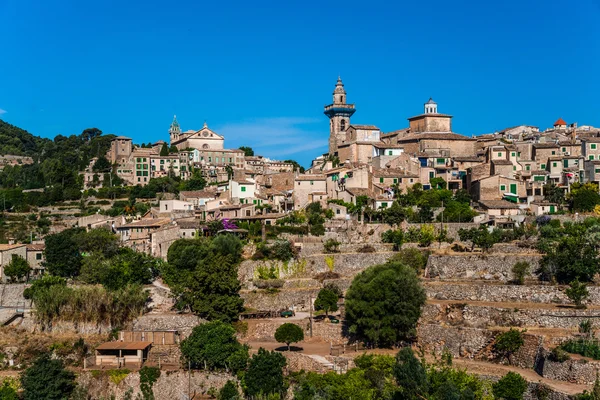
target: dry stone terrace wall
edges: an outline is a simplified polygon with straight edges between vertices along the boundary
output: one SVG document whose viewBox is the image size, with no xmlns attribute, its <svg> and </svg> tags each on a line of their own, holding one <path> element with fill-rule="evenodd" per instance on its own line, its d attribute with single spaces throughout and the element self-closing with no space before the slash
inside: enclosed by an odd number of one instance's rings
<svg viewBox="0 0 600 400">
<path fill-rule="evenodd" d="M 287 309 L 293 306 L 296 311 L 308 311 L 309 298 L 315 299 L 320 289 L 315 287 L 314 289 L 296 290 L 282 290 L 273 294 L 269 294 L 261 290 L 253 291 L 241 291 L 240 294 L 244 301 L 244 307 L 263 311 L 278 311 L 283 309 Z"/>
<path fill-rule="evenodd" d="M 592 360 L 584 360 L 580 359 L 576 360 L 571 359 L 564 362 L 555 362 L 547 358 L 542 361 L 543 363 L 538 370 L 545 378 L 570 382 L 581 384 L 593 384 L 600 373 L 600 361 Z"/>
<path fill-rule="evenodd" d="M 275 267 L 279 272 L 279 277 L 283 279 L 290 278 L 312 278 L 318 273 L 330 271 L 326 261 L 326 257 L 333 257 L 334 261 L 334 267 L 333 271 L 343 276 L 353 276 L 370 266 L 378 264 L 382 264 L 389 260 L 395 253 L 393 252 L 382 252 L 378 253 L 341 253 L 328 255 L 324 254 L 319 254 L 310 256 L 287 262 L 277 261 L 263 261 L 247 260 L 242 262 L 238 270 L 238 277 L 242 283 L 246 283 L 255 278 L 256 271 L 260 267 Z"/>
<path fill-rule="evenodd" d="M 428 299 L 449 300 L 482 301 L 485 302 L 519 302 L 567 304 L 572 304 L 564 292 L 567 286 L 545 285 L 512 285 L 475 282 L 470 283 L 434 282 L 429 283 L 425 282 L 424 285 Z M 590 296 L 588 300 L 590 304 L 600 304 L 600 287 L 589 285 L 588 289 Z"/>
<path fill-rule="evenodd" d="M 462 255 L 446 255 L 434 254 L 430 255 L 426 266 L 425 277 L 429 278 L 446 279 L 478 279 L 508 281 L 513 278 L 511 269 L 515 263 L 524 261 L 530 264 L 532 272 L 538 269 L 542 255 L 538 254 L 518 254 L 478 253 L 476 254 L 470 253 Z"/>
<path fill-rule="evenodd" d="M 560 309 L 507 308 L 488 306 L 461 304 L 426 304 L 419 323 L 425 324 L 446 323 L 450 325 L 471 327 L 486 328 L 490 326 L 509 327 L 542 327 L 572 329 L 578 328 L 581 321 L 589 319 L 596 323 L 600 317 L 600 310 L 578 310 L 570 308 Z"/>
<path fill-rule="evenodd" d="M 305 338 L 309 338 L 309 319 L 297 320 L 290 320 L 282 319 L 280 320 L 262 320 L 254 322 L 248 324 L 248 330 L 244 338 L 262 341 L 274 341 L 274 335 L 277 328 L 285 323 L 292 323 L 297 325 L 304 330 Z M 342 324 L 336 324 L 325 322 L 313 322 L 313 337 L 320 338 L 325 341 L 334 344 L 340 344 L 347 343 L 347 339 L 342 336 Z"/>
</svg>

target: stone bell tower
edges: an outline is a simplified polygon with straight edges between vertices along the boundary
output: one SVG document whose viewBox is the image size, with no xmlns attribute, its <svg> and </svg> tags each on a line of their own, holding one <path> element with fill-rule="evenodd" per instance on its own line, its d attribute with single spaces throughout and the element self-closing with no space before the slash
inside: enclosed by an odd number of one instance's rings
<svg viewBox="0 0 600 400">
<path fill-rule="evenodd" d="M 350 124 L 350 118 L 356 110 L 354 104 L 346 104 L 346 93 L 344 86 L 340 77 L 339 76 L 333 93 L 333 103 L 329 105 L 325 106 L 324 113 L 329 117 L 330 121 L 329 154 L 333 155 L 337 152 L 338 144 L 342 142 L 345 138 L 345 133 Z"/>
</svg>

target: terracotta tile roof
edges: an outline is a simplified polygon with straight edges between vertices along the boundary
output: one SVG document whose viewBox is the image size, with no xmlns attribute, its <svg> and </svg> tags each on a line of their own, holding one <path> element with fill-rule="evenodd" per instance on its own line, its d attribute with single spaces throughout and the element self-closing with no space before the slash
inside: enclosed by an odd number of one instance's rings
<svg viewBox="0 0 600 400">
<path fill-rule="evenodd" d="M 574 143 L 570 140 L 565 140 L 563 141 L 559 141 L 559 145 L 564 146 L 577 146 L 577 147 L 581 145 L 580 141 L 578 140 Z"/>
<path fill-rule="evenodd" d="M 512 165 L 512 162 L 508 160 L 492 160 L 492 163 L 495 165 Z"/>
<path fill-rule="evenodd" d="M 482 162 L 482 161 L 479 157 L 473 156 L 460 156 L 458 157 L 453 157 L 451 158 L 455 161 L 462 162 Z"/>
<path fill-rule="evenodd" d="M 346 191 L 351 194 L 355 196 L 366 196 L 370 198 L 374 196 L 373 195 L 371 191 L 369 189 L 365 188 L 346 188 Z"/>
<path fill-rule="evenodd" d="M 322 180 L 326 180 L 326 179 L 325 175 L 320 175 L 322 174 L 316 175 L 310 175 L 304 174 L 306 175 L 299 175 L 294 179 L 297 181 L 309 181 Z"/>
<path fill-rule="evenodd" d="M 534 143 L 533 146 L 534 148 L 539 149 L 558 148 L 559 146 L 558 144 L 554 143 Z"/>
<path fill-rule="evenodd" d="M 600 137 L 588 137 L 584 138 L 581 138 L 582 142 L 591 143 L 600 143 Z"/>
<path fill-rule="evenodd" d="M 398 143 L 411 141 L 418 140 L 456 140 L 473 141 L 477 140 L 474 138 L 465 136 L 460 134 L 452 133 L 412 133 L 404 137 L 398 138 Z"/>
<path fill-rule="evenodd" d="M 393 178 L 408 176 L 404 170 L 398 169 L 379 169 L 373 171 L 373 176 L 376 177 L 395 177 Z"/>
<path fill-rule="evenodd" d="M 549 175 L 549 172 L 544 170 L 533 170 L 532 172 L 531 170 L 531 175 Z"/>
<path fill-rule="evenodd" d="M 216 190 L 200 190 L 196 191 L 181 191 L 180 194 L 181 195 L 186 198 L 214 198 L 216 194 Z"/>
<path fill-rule="evenodd" d="M 117 227 L 117 229 L 126 229 L 130 228 L 149 227 L 158 227 L 170 223 L 170 218 L 159 218 L 157 219 L 143 219 L 136 221 L 132 222 L 128 224 Z"/>
<path fill-rule="evenodd" d="M 567 123 L 561 118 L 560 118 L 552 125 L 554 126 L 563 125 L 567 125 Z"/>
<path fill-rule="evenodd" d="M 481 205 L 485 208 L 488 209 L 519 209 L 519 206 L 515 204 L 505 200 L 485 200 L 487 201 L 480 200 L 479 203 Z"/>
<path fill-rule="evenodd" d="M 130 342 L 115 341 L 113 342 L 109 342 L 103 343 L 95 348 L 98 350 L 144 350 L 152 345 L 152 342 L 144 342 L 140 341 Z"/>
<path fill-rule="evenodd" d="M 20 247 L 27 246 L 24 244 L 0 244 L 0 251 L 5 251 L 15 249 Z"/>
<path fill-rule="evenodd" d="M 402 129 L 393 131 L 385 133 L 382 133 L 382 136 L 388 136 L 397 135 L 401 133 L 405 133 L 410 129 L 408 128 L 404 128 Z"/>
<path fill-rule="evenodd" d="M 452 116 L 448 114 L 436 113 L 432 113 L 428 114 L 422 114 L 412 117 L 408 118 L 409 121 L 416 119 L 427 117 L 444 117 L 451 118 Z"/>
<path fill-rule="evenodd" d="M 359 125 L 351 124 L 350 127 L 354 127 L 355 129 L 362 130 L 380 130 L 377 126 L 371 125 Z"/>
<path fill-rule="evenodd" d="M 41 251 L 45 250 L 45 244 L 27 244 L 26 247 L 28 251 Z"/>
</svg>

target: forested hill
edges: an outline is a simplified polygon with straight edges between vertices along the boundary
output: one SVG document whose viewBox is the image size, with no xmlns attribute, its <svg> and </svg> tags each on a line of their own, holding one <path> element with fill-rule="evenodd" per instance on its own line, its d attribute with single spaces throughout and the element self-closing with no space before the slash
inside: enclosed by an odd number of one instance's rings
<svg viewBox="0 0 600 400">
<path fill-rule="evenodd" d="M 94 128 L 85 129 L 81 134 L 68 136 L 58 135 L 52 140 L 35 136 L 24 130 L 0 120 L 0 155 L 10 154 L 31 156 L 34 160 L 34 164 L 28 165 L 6 166 L 0 173 L 0 188 L 4 189 L 15 188 L 29 189 L 54 187 L 58 184 L 62 190 L 71 189 L 78 192 L 82 187 L 82 183 L 78 173 L 86 168 L 93 157 L 103 157 L 110 147 L 110 143 L 115 135 L 104 135 L 100 129 Z"/>
<path fill-rule="evenodd" d="M 9 154 L 16 155 L 21 155 L 33 157 L 38 156 L 46 143 L 53 142 L 49 139 L 43 138 L 35 136 L 24 130 L 15 126 L 0 120 L 0 155 L 5 155 Z"/>
</svg>

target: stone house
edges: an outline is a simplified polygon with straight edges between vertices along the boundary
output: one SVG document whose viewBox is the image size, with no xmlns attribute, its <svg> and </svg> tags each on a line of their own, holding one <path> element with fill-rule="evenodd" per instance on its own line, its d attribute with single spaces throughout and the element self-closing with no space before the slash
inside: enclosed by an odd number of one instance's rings
<svg viewBox="0 0 600 400">
<path fill-rule="evenodd" d="M 304 208 L 310 201 L 309 195 L 315 192 L 327 192 L 327 179 L 325 175 L 321 174 L 304 174 L 295 176 L 293 193 L 294 207 L 297 210 Z"/>
<path fill-rule="evenodd" d="M 44 270 L 43 264 L 45 260 L 44 252 L 45 248 L 45 244 L 41 243 L 35 243 L 31 244 L 26 244 L 26 259 L 32 269 L 32 273 L 31 276 L 37 276 L 42 274 Z"/>
<path fill-rule="evenodd" d="M 199 190 L 197 191 L 181 191 L 179 194 L 179 200 L 186 202 L 190 202 L 195 209 L 200 206 L 204 206 L 208 201 L 215 199 L 217 195 L 215 191 L 211 190 Z"/>
<path fill-rule="evenodd" d="M 12 260 L 13 256 L 17 256 L 21 257 L 27 261 L 27 249 L 25 244 L 0 244 L 0 278 L 4 281 L 6 281 L 6 277 L 4 273 L 4 269 Z"/>
<path fill-rule="evenodd" d="M 480 200 L 479 203 L 488 216 L 492 219 L 497 217 L 506 216 L 512 216 L 520 214 L 519 206 L 515 204 L 505 200 L 488 200 L 484 201 Z"/>
<path fill-rule="evenodd" d="M 502 176 L 500 175 L 494 175 L 472 182 L 471 185 L 471 195 L 475 201 L 501 200 L 507 197 L 511 197 L 515 200 L 527 198 L 526 193 L 525 183 L 516 179 Z"/>
<path fill-rule="evenodd" d="M 180 225 L 170 224 L 161 227 L 149 233 L 149 254 L 155 257 L 161 258 L 165 260 L 167 259 L 168 250 L 172 243 L 181 237 L 180 229 Z"/>
<path fill-rule="evenodd" d="M 600 183 L 600 160 L 596 160 L 592 161 L 588 160 L 585 160 L 584 163 L 585 175 L 585 179 L 590 182 L 596 183 Z"/>
<path fill-rule="evenodd" d="M 255 198 L 255 193 L 257 189 L 256 183 L 252 181 L 242 180 L 237 181 L 235 180 L 230 180 L 229 185 L 229 199 L 232 203 L 238 202 L 241 204 L 247 204 L 251 202 L 251 200 Z"/>
<path fill-rule="evenodd" d="M 538 202 L 534 202 L 530 203 L 530 209 L 533 214 L 537 216 L 547 214 L 555 213 L 558 209 L 558 205 L 554 203 L 540 201 Z"/>
<path fill-rule="evenodd" d="M 581 153 L 585 160 L 592 161 L 596 160 L 600 160 L 600 137 L 587 137 L 581 139 Z"/>
</svg>

